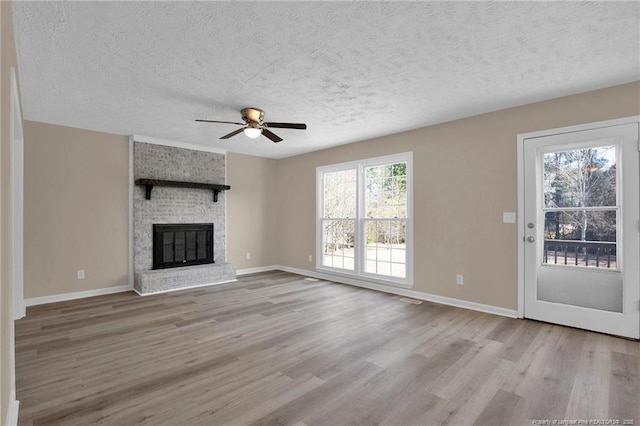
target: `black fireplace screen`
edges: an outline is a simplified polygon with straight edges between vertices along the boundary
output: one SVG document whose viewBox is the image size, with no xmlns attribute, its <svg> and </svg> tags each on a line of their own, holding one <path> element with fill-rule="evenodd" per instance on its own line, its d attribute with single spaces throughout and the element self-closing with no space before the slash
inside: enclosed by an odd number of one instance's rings
<svg viewBox="0 0 640 426">
<path fill-rule="evenodd" d="M 159 269 L 192 265 L 214 263 L 213 256 L 213 224 L 153 224 L 153 269 Z"/>
</svg>

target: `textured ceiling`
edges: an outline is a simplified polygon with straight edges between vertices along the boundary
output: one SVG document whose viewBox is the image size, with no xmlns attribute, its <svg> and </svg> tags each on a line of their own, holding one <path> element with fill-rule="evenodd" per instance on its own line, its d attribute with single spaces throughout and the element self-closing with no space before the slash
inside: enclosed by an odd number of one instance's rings
<svg viewBox="0 0 640 426">
<path fill-rule="evenodd" d="M 122 134 L 135 134 L 205 145 L 253 155 L 280 158 L 527 103 L 624 83 L 640 79 L 640 3 L 631 2 L 470 2 L 14 2 L 14 19 L 25 119 Z M 308 131 L 274 129 L 285 141 L 275 145 L 266 138 L 248 139 L 242 134 L 222 142 L 219 137 L 235 129 L 232 125 L 194 123 L 194 118 L 240 121 L 240 109 L 249 105 L 266 110 L 266 121 L 307 122 Z"/>
</svg>

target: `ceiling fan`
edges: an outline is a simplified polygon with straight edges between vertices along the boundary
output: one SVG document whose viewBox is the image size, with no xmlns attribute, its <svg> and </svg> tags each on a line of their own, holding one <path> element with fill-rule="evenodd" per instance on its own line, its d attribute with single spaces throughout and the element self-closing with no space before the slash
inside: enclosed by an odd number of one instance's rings
<svg viewBox="0 0 640 426">
<path fill-rule="evenodd" d="M 269 128 L 276 128 L 299 129 L 303 130 L 307 128 L 306 124 L 300 123 L 263 122 L 265 111 L 255 108 L 245 108 L 241 110 L 241 115 L 244 123 L 223 121 L 196 119 L 197 122 L 219 123 L 241 125 L 243 127 L 221 137 L 220 139 L 228 139 L 242 132 L 250 138 L 257 138 L 261 134 L 276 143 L 284 140 L 269 130 Z"/>
</svg>

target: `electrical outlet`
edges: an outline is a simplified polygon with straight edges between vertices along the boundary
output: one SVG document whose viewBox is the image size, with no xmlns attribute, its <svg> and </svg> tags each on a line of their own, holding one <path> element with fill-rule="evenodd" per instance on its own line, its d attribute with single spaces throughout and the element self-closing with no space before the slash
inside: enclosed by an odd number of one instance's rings
<svg viewBox="0 0 640 426">
<path fill-rule="evenodd" d="M 251 260 L 251 254 L 252 253 L 248 252 L 246 254 L 246 260 Z"/>
<path fill-rule="evenodd" d="M 313 262 L 313 257 L 310 253 L 310 255 L 308 255 L 308 262 Z"/>
<path fill-rule="evenodd" d="M 81 270 L 77 270 L 77 278 L 78 280 L 85 279 L 85 270 L 83 269 L 79 269 Z"/>
<path fill-rule="evenodd" d="M 456 275 L 456 284 L 458 285 L 462 285 L 464 284 L 463 275 Z"/>
</svg>

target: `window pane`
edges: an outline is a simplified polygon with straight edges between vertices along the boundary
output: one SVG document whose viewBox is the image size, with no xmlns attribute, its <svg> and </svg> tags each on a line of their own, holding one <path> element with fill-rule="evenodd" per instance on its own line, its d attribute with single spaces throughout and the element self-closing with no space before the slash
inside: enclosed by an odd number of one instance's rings
<svg viewBox="0 0 640 426">
<path fill-rule="evenodd" d="M 402 220 L 395 221 L 387 220 L 373 220 L 369 219 L 365 221 L 366 242 L 365 255 L 365 272 L 369 273 L 402 278 L 406 278 L 406 221 Z"/>
<path fill-rule="evenodd" d="M 365 213 L 367 217 L 382 218 L 407 218 L 407 189 L 406 162 L 395 163 L 369 167 L 365 168 Z"/>
<path fill-rule="evenodd" d="M 544 164 L 544 202 L 546 207 L 583 207 L 616 206 L 616 151 L 615 146 L 601 147 L 549 153 L 545 154 L 543 158 Z"/>
<path fill-rule="evenodd" d="M 355 228 L 355 220 L 328 220 L 323 220 L 322 265 L 331 267 L 352 270 L 356 269 L 354 260 L 355 256 L 354 244 Z"/>
<path fill-rule="evenodd" d="M 543 259 L 544 264 L 617 269 L 616 252 L 616 228 L 617 210 L 606 210 L 604 211 L 562 211 L 546 212 L 545 217 Z"/>
<path fill-rule="evenodd" d="M 323 173 L 323 186 L 324 190 L 323 199 L 323 218 L 356 218 L 356 203 L 357 173 L 356 169 L 351 169 L 342 171 Z"/>
<path fill-rule="evenodd" d="M 407 277 L 411 275 L 407 259 L 413 258 L 406 240 L 412 237 L 406 234 L 410 218 L 409 199 L 411 153 L 405 153 L 391 156 L 321 167 L 317 168 L 319 194 L 318 227 L 318 266 L 338 269 L 348 275 L 358 274 L 372 278 L 372 274 L 390 281 L 408 283 Z"/>
</svg>

